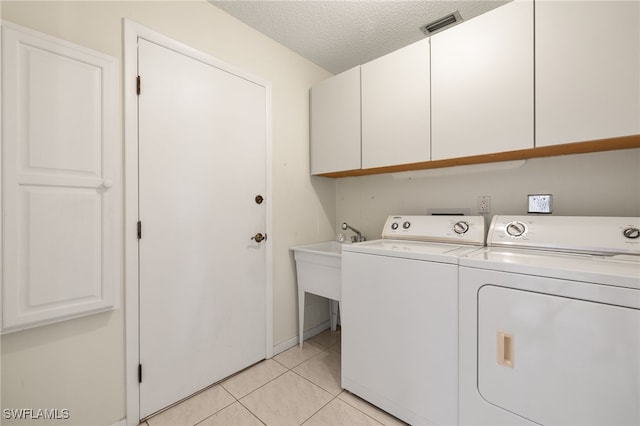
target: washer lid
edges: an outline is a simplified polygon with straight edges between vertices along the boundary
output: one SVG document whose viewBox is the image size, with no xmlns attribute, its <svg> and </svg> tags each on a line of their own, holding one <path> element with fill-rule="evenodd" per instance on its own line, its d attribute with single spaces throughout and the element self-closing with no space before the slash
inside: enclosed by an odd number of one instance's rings
<svg viewBox="0 0 640 426">
<path fill-rule="evenodd" d="M 445 263 L 458 264 L 459 257 L 473 252 L 481 248 L 462 244 L 448 244 L 432 242 L 411 241 L 401 240 L 381 239 L 346 245 L 343 246 L 343 254 L 348 252 L 368 254 L 419 260 Z"/>
<path fill-rule="evenodd" d="M 475 251 L 460 259 L 460 266 L 545 277 L 631 288 L 640 289 L 640 255 L 606 255 L 550 251 L 501 247 L 487 247 Z"/>
</svg>

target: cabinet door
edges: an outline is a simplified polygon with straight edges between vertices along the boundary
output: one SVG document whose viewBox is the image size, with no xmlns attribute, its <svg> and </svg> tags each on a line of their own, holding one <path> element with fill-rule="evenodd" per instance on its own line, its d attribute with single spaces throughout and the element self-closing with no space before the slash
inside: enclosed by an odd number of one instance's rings
<svg viewBox="0 0 640 426">
<path fill-rule="evenodd" d="M 517 0 L 431 37 L 432 149 L 432 159 L 436 160 L 524 149 L 533 147 L 534 92 L 533 37 L 533 3 L 528 0 Z"/>
<path fill-rule="evenodd" d="M 425 39 L 365 64 L 361 68 L 362 90 L 362 169 L 426 161 L 430 160 L 430 80 L 429 57 L 429 39 Z"/>
<path fill-rule="evenodd" d="M 360 66 L 337 75 L 318 84 L 311 88 L 310 95 L 311 133 L 310 138 L 311 174 L 318 174 L 357 169 L 361 169 L 360 92 Z"/>
<path fill-rule="evenodd" d="M 536 3 L 535 15 L 536 93 L 536 147 L 636 134 L 640 133 L 640 4 L 636 1 L 544 1 Z"/>
<path fill-rule="evenodd" d="M 3 308 L 2 331 L 13 331 L 115 308 L 119 303 L 121 242 L 120 210 L 120 136 L 117 111 L 118 88 L 117 60 L 99 53 L 16 26 L 3 24 L 2 33 L 3 124 L 2 153 L 3 251 L 2 266 Z"/>
</svg>

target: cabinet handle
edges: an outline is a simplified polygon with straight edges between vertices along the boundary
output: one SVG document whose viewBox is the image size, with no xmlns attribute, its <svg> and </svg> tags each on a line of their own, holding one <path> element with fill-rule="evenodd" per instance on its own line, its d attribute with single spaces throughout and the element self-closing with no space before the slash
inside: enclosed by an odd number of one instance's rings
<svg viewBox="0 0 640 426">
<path fill-rule="evenodd" d="M 510 368 L 514 368 L 514 339 L 513 334 L 501 331 L 497 331 L 497 363 Z"/>
</svg>

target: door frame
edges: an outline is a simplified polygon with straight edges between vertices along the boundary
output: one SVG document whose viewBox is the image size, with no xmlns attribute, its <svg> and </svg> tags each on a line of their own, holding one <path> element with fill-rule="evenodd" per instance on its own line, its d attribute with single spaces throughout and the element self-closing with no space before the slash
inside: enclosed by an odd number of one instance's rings
<svg viewBox="0 0 640 426">
<path fill-rule="evenodd" d="M 141 38 L 186 55 L 245 79 L 265 88 L 266 94 L 265 176 L 266 219 L 266 235 L 272 235 L 272 157 L 272 86 L 270 82 L 250 74 L 211 56 L 161 34 L 128 19 L 123 19 L 123 53 L 124 59 L 123 82 L 124 115 L 125 211 L 124 237 L 125 289 L 126 402 L 126 425 L 136 426 L 139 422 L 140 408 L 140 387 L 138 381 L 139 347 L 139 274 L 137 230 L 138 212 L 138 104 L 136 89 L 137 65 L 137 39 Z M 266 271 L 266 316 L 265 320 L 266 334 L 265 358 L 271 358 L 273 353 L 273 244 L 270 238 L 265 241 Z"/>
</svg>

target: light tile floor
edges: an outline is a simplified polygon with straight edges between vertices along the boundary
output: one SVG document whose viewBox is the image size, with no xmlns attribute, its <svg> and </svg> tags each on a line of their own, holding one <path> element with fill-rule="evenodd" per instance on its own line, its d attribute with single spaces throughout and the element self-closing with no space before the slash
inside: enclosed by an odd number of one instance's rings
<svg viewBox="0 0 640 426">
<path fill-rule="evenodd" d="M 303 350 L 297 346 L 277 355 L 272 359 L 263 361 L 169 409 L 143 422 L 141 426 L 160 426 L 269 425 L 279 426 L 298 425 L 312 426 L 405 425 L 400 420 L 340 388 L 340 332 L 328 330 L 304 342 Z"/>
</svg>

